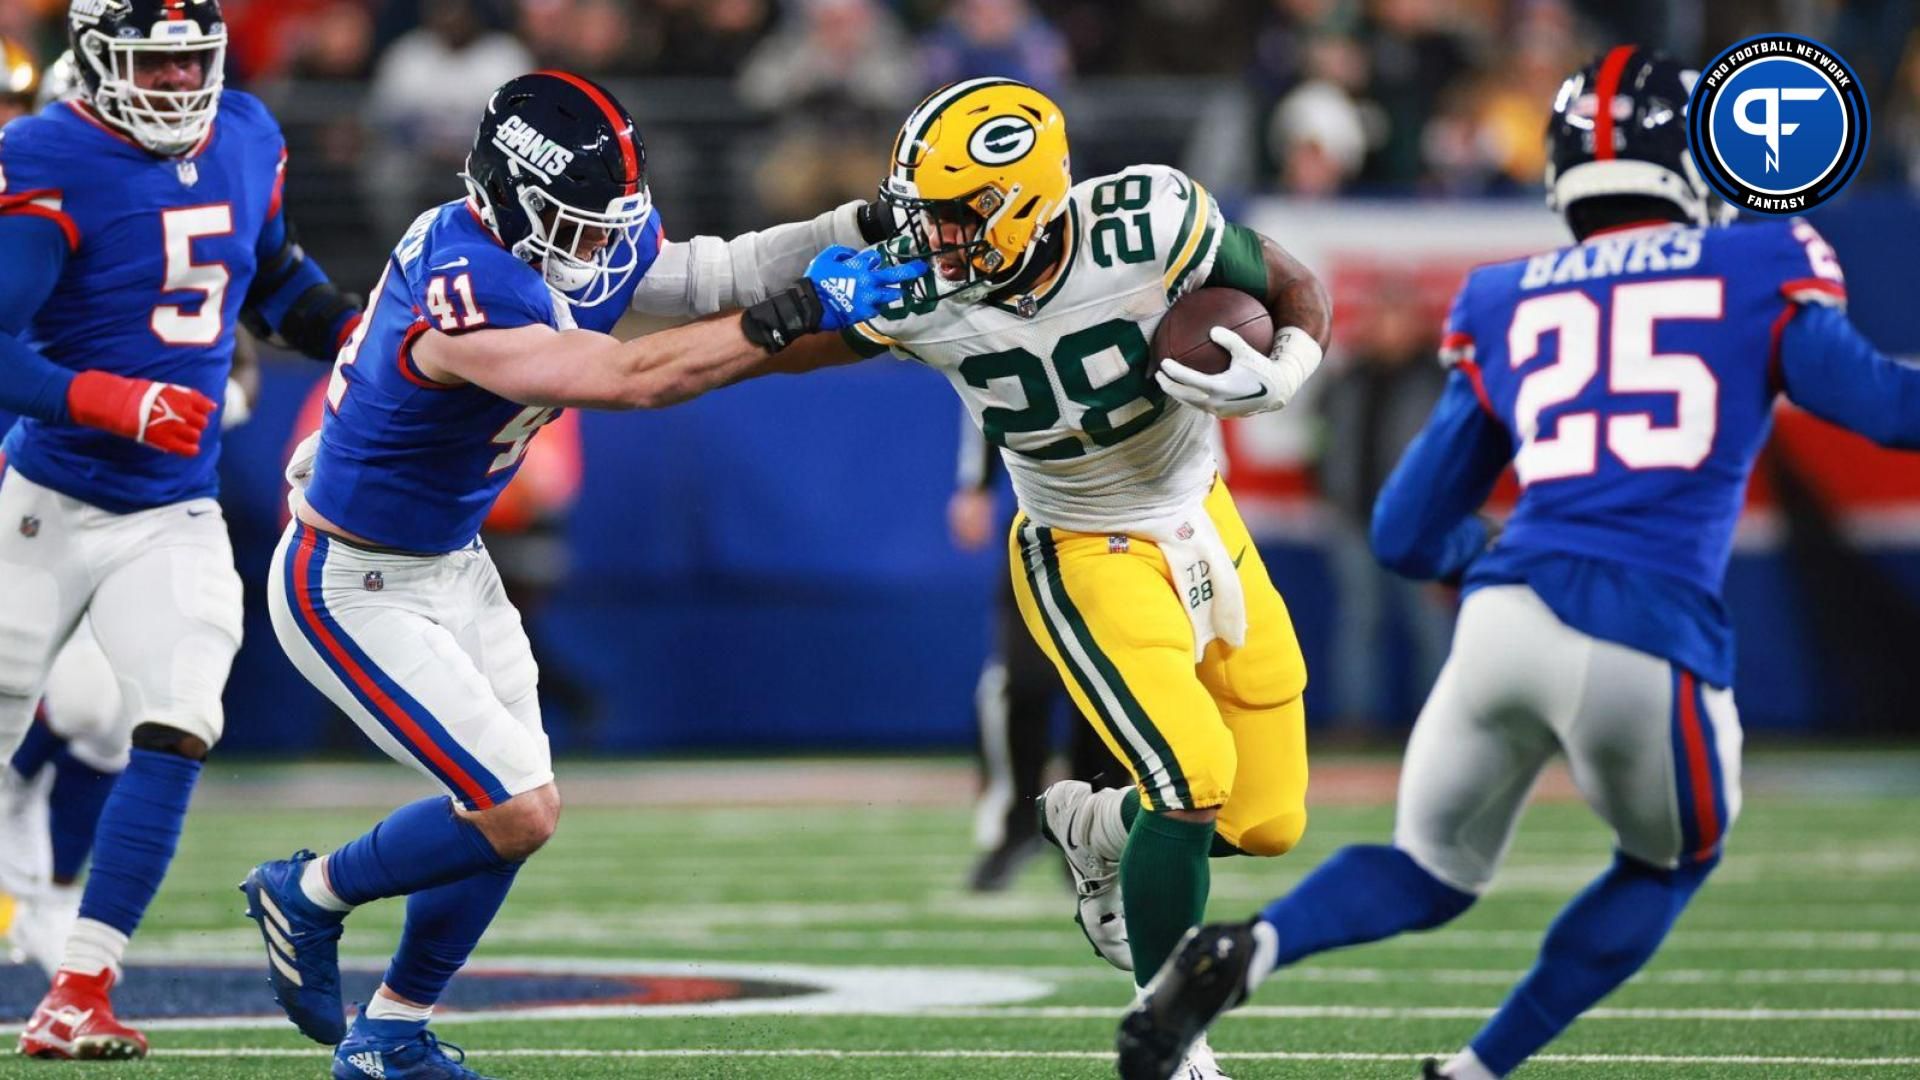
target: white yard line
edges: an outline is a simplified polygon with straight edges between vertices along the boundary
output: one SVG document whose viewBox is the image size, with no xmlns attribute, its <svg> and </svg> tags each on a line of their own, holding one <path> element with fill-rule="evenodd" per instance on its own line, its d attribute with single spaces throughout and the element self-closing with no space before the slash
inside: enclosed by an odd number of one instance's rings
<svg viewBox="0 0 1920 1080">
<path fill-rule="evenodd" d="M 680 1005 L 583 1004 L 440 1013 L 434 1022 L 441 1027 L 537 1020 L 654 1020 L 750 1015 L 792 1017 L 931 1019 L 981 1021 L 1085 1020 L 1115 1021 L 1121 1006 L 1045 1006 L 971 1007 L 917 1006 L 881 1000 L 848 1000 L 846 996 L 819 995 L 803 998 Z M 1832 1022 L 1920 1022 L 1920 1009 L 1817 1009 L 1600 1007 L 1583 1014 L 1583 1020 L 1601 1021 Z M 1419 1006 L 1299 1006 L 1246 1006 L 1224 1015 L 1230 1020 L 1339 1020 L 1354 1021 L 1485 1020 L 1493 1011 L 1485 1007 Z M 278 1016 L 233 1016 L 143 1020 L 138 1026 L 151 1031 L 286 1030 L 286 1021 Z M 20 1025 L 0 1025 L 0 1035 L 18 1034 Z"/>
<path fill-rule="evenodd" d="M 521 1048 L 475 1051 L 475 1058 L 650 1059 L 821 1059 L 1112 1060 L 1110 1051 L 925 1050 L 857 1050 L 822 1048 L 705 1048 L 597 1050 L 573 1048 Z M 1540 1063 L 1594 1064 L 1806 1066 L 1833 1067 L 1891 1067 L 1920 1065 L 1920 1057 L 1889 1057 L 1867 1058 L 1792 1056 L 1728 1055 L 1542 1054 L 1530 1060 Z M 1409 1062 L 1424 1057 L 1448 1057 L 1452 1050 L 1421 1053 L 1280 1051 L 1218 1054 L 1222 1061 L 1391 1062 Z M 222 1058 L 226 1057 L 317 1058 L 325 1051 L 309 1049 L 237 1047 L 154 1051 L 159 1058 Z"/>
<path fill-rule="evenodd" d="M 1920 1021 L 1920 1009 L 1831 1008 L 1825 1009 L 1600 1007 L 1580 1015 L 1585 1020 L 1840 1021 Z M 1485 1019 L 1494 1011 L 1487 1007 L 1413 1006 L 1406 1007 L 1279 1005 L 1271 1006 L 1244 1006 L 1225 1014 L 1222 1019 L 1332 1019 L 1389 1021 L 1451 1019 Z M 913 1015 L 949 1019 L 1105 1019 L 1117 1017 L 1118 1008 L 1102 1006 L 1041 1006 L 1037 1007 L 939 1008 L 915 1010 Z"/>
</svg>

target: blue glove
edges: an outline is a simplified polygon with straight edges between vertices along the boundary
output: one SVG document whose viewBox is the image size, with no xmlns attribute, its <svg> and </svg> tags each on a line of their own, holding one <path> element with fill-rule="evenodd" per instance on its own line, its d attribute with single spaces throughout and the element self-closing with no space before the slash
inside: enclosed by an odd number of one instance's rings
<svg viewBox="0 0 1920 1080">
<path fill-rule="evenodd" d="M 857 251 L 849 247 L 836 245 L 823 250 L 808 266 L 805 276 L 821 303 L 822 311 L 818 329 L 825 331 L 838 330 L 875 318 L 882 308 L 900 301 L 903 294 L 902 285 L 926 274 L 930 268 L 924 259 L 898 265 L 888 265 L 879 251 L 873 248 Z"/>
</svg>

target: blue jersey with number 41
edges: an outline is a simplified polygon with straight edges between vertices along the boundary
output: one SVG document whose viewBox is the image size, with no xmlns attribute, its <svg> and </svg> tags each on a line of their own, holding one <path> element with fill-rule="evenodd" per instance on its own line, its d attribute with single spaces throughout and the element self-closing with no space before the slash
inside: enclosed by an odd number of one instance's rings
<svg viewBox="0 0 1920 1080">
<path fill-rule="evenodd" d="M 71 370 L 92 370 L 189 386 L 218 402 L 223 400 L 232 360 L 235 323 L 251 286 L 263 241 L 276 246 L 284 232 L 267 226 L 279 216 L 286 151 L 280 129 L 262 104 L 248 94 L 227 90 L 207 139 L 183 158 L 159 158 L 102 123 L 83 102 L 65 102 L 9 123 L 0 134 L 0 215 L 40 217 L 58 226 L 68 247 L 57 283 L 21 337 L 50 361 Z M 73 424 L 23 419 L 8 433 L 2 448 L 9 465 L 37 483 L 119 514 L 216 494 L 220 439 L 218 422 L 207 429 L 195 458 L 166 454 L 109 433 Z"/>
<path fill-rule="evenodd" d="M 1878 355 L 1845 320 L 1845 281 L 1833 251 L 1810 224 L 1796 219 L 1708 229 L 1657 223 L 1604 232 L 1564 249 L 1473 270 L 1451 307 L 1441 357 L 1453 369 L 1447 392 L 1379 498 L 1372 532 L 1376 549 L 1391 566 L 1434 576 L 1464 575 L 1466 587 L 1527 583 L 1569 626 L 1672 660 L 1719 686 L 1731 682 L 1734 643 L 1720 594 L 1751 469 L 1767 437 L 1780 392 L 1825 417 L 1895 445 L 1920 440 L 1920 373 Z M 1523 488 L 1517 507 L 1491 550 L 1486 527 L 1471 517 L 1509 461 Z"/>
<path fill-rule="evenodd" d="M 657 210 L 644 227 L 636 273 L 611 298 L 590 308 L 574 308 L 549 287 L 541 273 L 503 247 L 466 201 L 452 201 L 418 217 L 396 248 L 368 302 L 366 317 L 336 359 L 306 501 L 335 526 L 378 545 L 408 552 L 437 553 L 456 550 L 473 541 L 488 511 L 517 470 L 532 440 L 561 410 L 512 402 L 473 384 L 444 384 L 425 378 L 410 356 L 415 341 L 430 330 L 452 335 L 533 325 L 611 332 L 660 248 L 662 233 Z"/>
</svg>

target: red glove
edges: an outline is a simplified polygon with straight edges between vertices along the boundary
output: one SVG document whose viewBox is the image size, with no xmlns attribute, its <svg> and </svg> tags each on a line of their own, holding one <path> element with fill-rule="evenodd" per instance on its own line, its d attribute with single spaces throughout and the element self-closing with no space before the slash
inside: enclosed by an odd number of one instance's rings
<svg viewBox="0 0 1920 1080">
<path fill-rule="evenodd" d="M 76 375 L 69 386 L 67 401 L 70 416 L 77 424 L 102 430 L 152 447 L 161 451 L 191 458 L 199 453 L 201 438 L 217 405 L 205 395 L 185 386 L 124 377 L 101 371 L 84 371 Z"/>
</svg>

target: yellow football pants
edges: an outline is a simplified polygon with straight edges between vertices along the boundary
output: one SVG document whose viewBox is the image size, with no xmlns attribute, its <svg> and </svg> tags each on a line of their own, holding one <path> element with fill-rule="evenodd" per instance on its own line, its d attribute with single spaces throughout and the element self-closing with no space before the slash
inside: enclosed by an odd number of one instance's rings
<svg viewBox="0 0 1920 1080">
<path fill-rule="evenodd" d="M 1079 708 L 1119 759 L 1127 763 L 1147 809 L 1219 809 L 1218 836 L 1249 854 L 1280 855 L 1295 845 L 1305 829 L 1308 774 L 1302 696 L 1307 681 L 1304 660 L 1286 608 L 1223 482 L 1216 480 L 1205 507 L 1234 558 L 1247 603 L 1247 642 L 1237 649 L 1214 640 L 1198 665 L 1193 660 L 1194 631 L 1159 545 L 1136 535 L 1085 534 L 1037 526 L 1021 513 L 1015 520 L 1010 541 L 1016 599 L 1029 630 L 1058 669 Z"/>
</svg>

